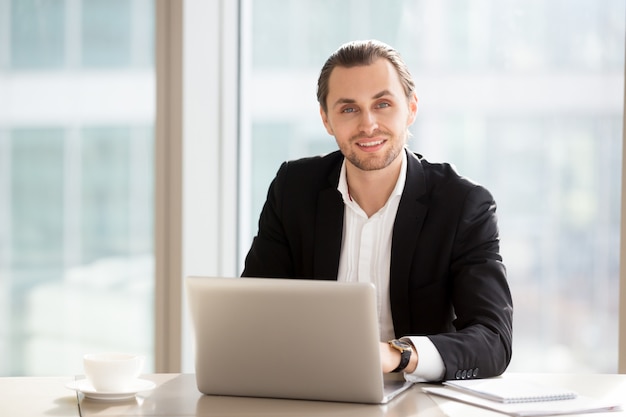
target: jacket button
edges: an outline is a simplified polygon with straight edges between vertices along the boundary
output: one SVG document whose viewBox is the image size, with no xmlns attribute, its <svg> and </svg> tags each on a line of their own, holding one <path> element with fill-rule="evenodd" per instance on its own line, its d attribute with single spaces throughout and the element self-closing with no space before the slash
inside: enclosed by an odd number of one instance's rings
<svg viewBox="0 0 626 417">
<path fill-rule="evenodd" d="M 458 380 L 459 379 L 461 379 L 461 374 L 462 376 L 461 370 L 457 370 L 455 374 L 455 378 Z"/>
<path fill-rule="evenodd" d="M 478 376 L 478 373 L 479 369 L 477 368 L 476 367 L 473 371 L 473 375 L 471 375 L 475 378 L 479 377 Z"/>
<path fill-rule="evenodd" d="M 461 375 L 461 379 L 466 379 L 467 377 L 467 370 L 463 370 Z"/>
</svg>

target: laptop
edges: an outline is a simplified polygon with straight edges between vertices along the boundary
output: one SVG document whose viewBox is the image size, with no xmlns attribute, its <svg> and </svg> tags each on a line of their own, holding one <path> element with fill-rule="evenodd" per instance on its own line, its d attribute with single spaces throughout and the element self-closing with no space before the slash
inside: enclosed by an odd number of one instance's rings
<svg viewBox="0 0 626 417">
<path fill-rule="evenodd" d="M 375 287 L 371 284 L 289 279 L 199 277 L 188 277 L 185 282 L 195 337 L 195 364 L 197 387 L 203 394 L 384 404 L 412 385 L 399 375 L 384 379 L 381 369 L 379 349 L 379 336 Z"/>
</svg>

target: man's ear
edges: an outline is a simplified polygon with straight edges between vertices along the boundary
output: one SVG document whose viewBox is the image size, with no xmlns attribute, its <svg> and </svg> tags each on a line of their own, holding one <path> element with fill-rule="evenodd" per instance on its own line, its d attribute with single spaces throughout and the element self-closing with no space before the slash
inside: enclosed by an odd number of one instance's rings
<svg viewBox="0 0 626 417">
<path fill-rule="evenodd" d="M 327 114 L 322 107 L 321 105 L 320 107 L 320 115 L 323 123 L 326 129 L 329 134 L 334 136 L 333 130 L 328 120 L 328 118 Z"/>
<path fill-rule="evenodd" d="M 413 92 L 409 98 L 409 116 L 407 122 L 407 126 L 409 126 L 413 124 L 416 118 L 417 113 L 418 109 L 418 98 L 415 92 Z"/>
</svg>

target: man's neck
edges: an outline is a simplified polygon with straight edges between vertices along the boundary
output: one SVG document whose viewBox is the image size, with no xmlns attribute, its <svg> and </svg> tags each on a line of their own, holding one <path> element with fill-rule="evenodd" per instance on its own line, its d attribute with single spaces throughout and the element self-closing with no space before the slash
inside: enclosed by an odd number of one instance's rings
<svg viewBox="0 0 626 417">
<path fill-rule="evenodd" d="M 369 218 L 385 205 L 394 189 L 398 179 L 402 164 L 402 155 L 398 155 L 400 156 L 384 169 L 368 171 L 361 170 L 347 161 L 346 170 L 346 176 L 350 198 L 357 202 Z"/>
</svg>

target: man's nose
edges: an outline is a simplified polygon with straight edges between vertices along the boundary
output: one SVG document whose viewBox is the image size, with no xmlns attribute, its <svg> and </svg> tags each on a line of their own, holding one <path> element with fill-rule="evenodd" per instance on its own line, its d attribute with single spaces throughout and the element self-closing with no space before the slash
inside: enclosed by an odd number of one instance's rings
<svg viewBox="0 0 626 417">
<path fill-rule="evenodd" d="M 368 135 L 372 133 L 378 129 L 377 121 L 375 115 L 370 111 L 362 111 L 361 116 L 359 122 L 359 130 Z"/>
</svg>

